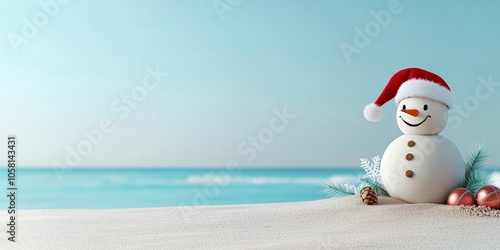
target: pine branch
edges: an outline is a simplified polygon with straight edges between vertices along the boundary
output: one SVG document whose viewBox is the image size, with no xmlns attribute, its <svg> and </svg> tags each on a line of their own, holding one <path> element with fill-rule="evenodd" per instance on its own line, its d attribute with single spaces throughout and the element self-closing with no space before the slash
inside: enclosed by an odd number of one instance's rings
<svg viewBox="0 0 500 250">
<path fill-rule="evenodd" d="M 491 184 L 491 177 L 485 173 L 483 164 L 487 158 L 487 154 L 483 151 L 482 144 L 476 147 L 475 151 L 471 152 L 468 156 L 466 160 L 466 171 L 465 178 L 460 187 L 468 188 L 475 195 L 479 189 L 484 186 Z"/>
<path fill-rule="evenodd" d="M 332 197 L 336 197 L 352 195 L 358 194 L 360 192 L 359 187 L 356 186 L 352 184 L 346 183 L 338 184 L 331 181 L 327 181 L 326 185 L 322 192 Z"/>
<path fill-rule="evenodd" d="M 382 183 L 375 180 L 366 175 L 359 177 L 359 181 L 364 184 L 369 186 L 374 189 L 377 193 L 378 195 L 385 196 L 389 197 L 390 196 L 386 190 Z"/>
<path fill-rule="evenodd" d="M 472 152 L 468 155 L 466 163 L 466 175 L 470 174 L 481 168 L 487 156 L 484 151 L 481 144 L 480 146 L 477 146 L 475 152 Z"/>
</svg>

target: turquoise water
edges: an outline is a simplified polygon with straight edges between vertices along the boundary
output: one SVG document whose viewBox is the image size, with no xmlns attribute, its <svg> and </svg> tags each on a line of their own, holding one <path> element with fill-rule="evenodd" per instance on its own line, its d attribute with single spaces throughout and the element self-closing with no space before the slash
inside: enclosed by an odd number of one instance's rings
<svg viewBox="0 0 500 250">
<path fill-rule="evenodd" d="M 321 191 L 326 179 L 330 179 L 334 176 L 355 176 L 361 170 L 345 169 L 244 169 L 234 171 L 223 168 L 201 169 L 177 169 L 109 168 L 105 169 L 99 168 L 73 169 L 68 172 L 57 172 L 50 168 L 44 169 L 25 169 L 19 168 L 17 174 L 17 203 L 19 209 L 87 208 L 132 208 L 204 205 L 239 204 L 304 201 L 328 198 Z M 1 206 L 7 207 L 6 199 L 2 199 Z M 6 181 L 1 184 L 6 193 Z"/>
<path fill-rule="evenodd" d="M 98 169 L 94 168 L 74 169 L 69 172 L 57 172 L 50 168 L 44 169 L 21 169 L 17 173 L 17 203 L 18 209 L 91 208 L 137 208 L 179 206 L 264 203 L 307 201 L 328 198 L 321 191 L 326 180 L 332 179 L 342 182 L 353 178 L 362 173 L 362 169 L 354 168 L 342 168 L 316 169 L 312 168 L 294 169 L 242 169 L 234 171 L 223 168 L 201 169 L 174 169 L 114 168 Z M 0 206 L 7 208 L 6 196 L 2 197 Z M 2 178 L 2 186 L 6 193 L 6 178 Z M 5 176 L 7 172 L 4 168 Z"/>
</svg>

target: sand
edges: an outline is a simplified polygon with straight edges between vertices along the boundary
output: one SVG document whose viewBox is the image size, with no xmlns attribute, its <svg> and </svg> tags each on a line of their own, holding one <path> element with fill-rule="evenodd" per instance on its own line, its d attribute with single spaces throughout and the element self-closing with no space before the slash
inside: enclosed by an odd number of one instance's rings
<svg viewBox="0 0 500 250">
<path fill-rule="evenodd" d="M 492 217 L 481 217 L 468 215 L 458 207 L 432 204 L 407 204 L 392 198 L 380 198 L 379 205 L 369 206 L 362 204 L 358 197 L 349 197 L 306 202 L 271 204 L 220 206 L 140 209 L 78 210 L 32 210 L 18 211 L 17 243 L 8 243 L 6 232 L 0 242 L 0 249 L 209 249 L 325 249 L 348 248 L 382 248 L 386 249 L 419 248 L 498 248 L 500 244 L 500 218 Z"/>
</svg>

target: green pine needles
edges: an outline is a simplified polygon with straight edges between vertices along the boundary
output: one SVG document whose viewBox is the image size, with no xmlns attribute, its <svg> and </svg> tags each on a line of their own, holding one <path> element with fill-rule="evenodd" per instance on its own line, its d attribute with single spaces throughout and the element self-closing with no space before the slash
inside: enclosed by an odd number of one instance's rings
<svg viewBox="0 0 500 250">
<path fill-rule="evenodd" d="M 484 163 L 487 157 L 485 151 L 482 146 L 483 145 L 478 145 L 467 157 L 465 162 L 466 168 L 466 172 L 464 180 L 460 186 L 468 189 L 475 195 L 480 188 L 486 185 L 490 185 L 492 181 L 491 176 L 484 172 Z"/>
<path fill-rule="evenodd" d="M 365 186 L 369 186 L 375 190 L 378 195 L 385 196 L 389 197 L 389 195 L 382 183 L 380 180 L 380 182 L 373 179 L 366 175 L 359 177 L 359 181 L 361 182 L 363 187 Z"/>
<path fill-rule="evenodd" d="M 326 181 L 326 185 L 323 190 L 323 194 L 324 193 L 332 197 L 339 197 L 353 195 L 358 194 L 361 190 L 358 185 L 353 184 L 349 183 L 343 183 L 339 184 L 332 181 Z"/>
</svg>

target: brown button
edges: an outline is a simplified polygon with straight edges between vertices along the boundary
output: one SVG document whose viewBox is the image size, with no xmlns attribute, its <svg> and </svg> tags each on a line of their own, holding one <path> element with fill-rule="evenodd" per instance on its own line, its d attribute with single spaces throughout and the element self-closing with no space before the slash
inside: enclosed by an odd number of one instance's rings
<svg viewBox="0 0 500 250">
<path fill-rule="evenodd" d="M 410 161 L 411 160 L 412 160 L 414 156 L 410 153 L 409 152 L 406 156 L 406 160 Z"/>
<path fill-rule="evenodd" d="M 415 142 L 413 140 L 409 140 L 411 141 L 408 141 L 407 145 L 409 146 L 407 147 L 411 147 L 415 146 Z"/>
<path fill-rule="evenodd" d="M 409 170 L 407 170 L 405 174 L 406 174 L 407 177 L 411 178 L 413 175 L 413 171 Z"/>
</svg>

